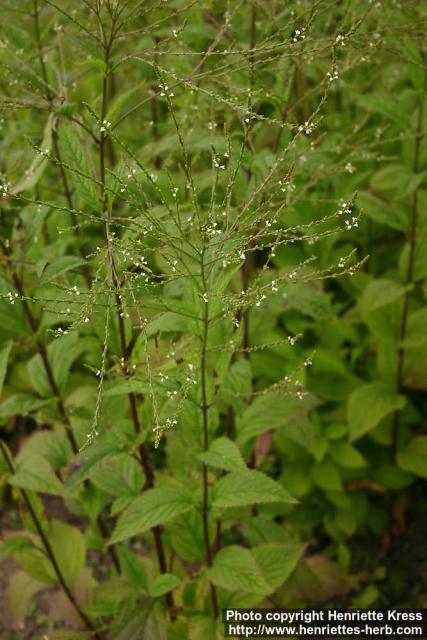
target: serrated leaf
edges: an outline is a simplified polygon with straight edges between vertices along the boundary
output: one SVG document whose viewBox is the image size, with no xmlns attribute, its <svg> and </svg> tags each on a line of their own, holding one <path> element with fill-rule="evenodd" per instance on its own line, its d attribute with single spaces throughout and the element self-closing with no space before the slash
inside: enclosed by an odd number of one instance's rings
<svg viewBox="0 0 427 640">
<path fill-rule="evenodd" d="M 226 437 L 221 437 L 214 440 L 207 451 L 198 455 L 199 460 L 204 463 L 213 467 L 230 471 L 244 471 L 246 468 L 246 464 L 239 449 L 235 443 Z"/>
<path fill-rule="evenodd" d="M 9 483 L 20 488 L 55 495 L 63 495 L 64 491 L 64 487 L 55 474 L 52 468 L 47 461 L 39 455 L 35 454 L 29 458 L 24 459 L 18 466 L 16 471 L 9 479 Z"/>
<path fill-rule="evenodd" d="M 33 411 L 51 402 L 50 400 L 41 399 L 29 394 L 19 393 L 11 396 L 4 401 L 0 406 L 0 417 L 8 417 L 18 415 L 27 415 Z"/>
<path fill-rule="evenodd" d="M 257 592 L 268 592 L 269 588 L 261 571 L 250 550 L 237 545 L 231 545 L 220 550 L 216 555 L 212 567 L 206 568 L 206 575 L 212 583 L 226 590 L 235 591 L 240 591 L 252 593 Z"/>
<path fill-rule="evenodd" d="M 179 586 L 181 581 L 175 574 L 166 573 L 157 576 L 149 585 L 149 593 L 151 597 L 156 598 L 162 596 L 167 593 L 175 589 Z"/>
<path fill-rule="evenodd" d="M 350 433 L 350 439 L 355 440 L 371 430 L 377 426 L 383 418 L 397 410 L 401 410 L 405 406 L 406 400 L 403 396 L 398 395 L 381 382 L 377 381 L 360 386 L 353 391 L 349 398 L 347 406 L 347 411 Z"/>
<path fill-rule="evenodd" d="M 95 468 L 92 469 L 89 476 L 94 485 L 103 491 L 116 497 L 124 496 L 129 497 L 137 497 L 143 487 L 145 479 L 141 469 L 141 465 L 133 458 L 126 454 L 119 454 L 116 456 L 107 458 L 96 464 Z"/>
<path fill-rule="evenodd" d="M 242 472 L 238 471 L 229 473 L 217 482 L 212 491 L 212 507 L 224 508 L 249 505 L 251 504 L 277 502 L 292 503 L 296 502 L 280 484 L 259 471 L 253 470 Z"/>
<path fill-rule="evenodd" d="M 99 207 L 99 192 L 92 171 L 86 151 L 75 127 L 71 125 L 62 125 L 59 131 L 62 158 L 63 162 L 71 167 L 72 178 L 78 192 L 84 203 L 96 211 Z"/>
<path fill-rule="evenodd" d="M 252 438 L 271 429 L 286 428 L 289 432 L 288 437 L 293 440 L 302 439 L 301 445 L 307 440 L 306 430 L 300 426 L 306 421 L 308 413 L 319 403 L 312 394 L 307 394 L 301 399 L 291 396 L 286 396 L 276 393 L 267 393 L 256 398 L 254 402 L 247 408 L 237 424 L 237 443 L 242 445 Z"/>
<path fill-rule="evenodd" d="M 52 520 L 50 524 L 49 535 L 49 540 L 61 572 L 68 586 L 73 586 L 81 574 L 85 565 L 86 549 L 86 544 L 85 539 L 82 533 L 78 528 L 61 521 L 56 520 Z"/>
<path fill-rule="evenodd" d="M 266 544 L 260 545 L 252 549 L 252 554 L 256 562 L 261 570 L 269 589 L 263 596 L 274 592 L 286 581 L 297 565 L 304 551 L 305 545 L 298 543 L 289 542 L 284 544 Z"/>
<path fill-rule="evenodd" d="M 124 540 L 146 531 L 155 526 L 166 523 L 179 515 L 190 511 L 195 508 L 192 498 L 188 493 L 180 489 L 173 487 L 165 487 L 151 489 L 147 491 L 140 497 L 134 500 L 131 504 L 120 517 L 117 523 L 110 541 L 111 544 Z"/>
<path fill-rule="evenodd" d="M 423 478 L 427 478 L 427 436 L 420 435 L 413 438 L 405 449 L 398 453 L 397 460 L 399 467 L 404 470 Z"/>
</svg>

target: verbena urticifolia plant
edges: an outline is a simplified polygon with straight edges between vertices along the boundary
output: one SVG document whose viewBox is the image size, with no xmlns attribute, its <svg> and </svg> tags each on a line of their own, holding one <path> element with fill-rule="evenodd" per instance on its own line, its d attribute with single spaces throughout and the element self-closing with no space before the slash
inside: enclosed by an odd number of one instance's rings
<svg viewBox="0 0 427 640">
<path fill-rule="evenodd" d="M 284 443 L 321 463 L 325 452 L 316 420 L 309 417 L 321 401 L 304 384 L 317 348 L 301 315 L 323 313 L 328 284 L 340 277 L 349 282 L 366 256 L 353 248 L 352 235 L 359 228 L 361 211 L 355 189 L 340 178 L 353 173 L 352 146 L 364 136 L 365 116 L 348 113 L 345 127 L 334 121 L 333 106 L 343 100 L 339 84 L 362 74 L 379 45 L 374 34 L 382 15 L 371 2 L 207 2 L 111 0 L 27 0 L 18 4 L 2 0 L 0 64 L 2 69 L 1 214 L 1 325 L 0 382 L 5 383 L 0 415 L 5 434 L 1 441 L 1 469 L 19 509 L 24 531 L 6 536 L 0 551 L 21 565 L 11 585 L 12 618 L 23 617 L 18 602 L 24 584 L 29 598 L 47 586 L 56 588 L 56 615 L 77 631 L 59 637 L 134 638 L 221 638 L 221 607 L 281 604 L 281 588 L 304 555 L 305 538 L 288 522 L 297 507 L 271 440 L 273 432 Z M 59 515 L 49 496 L 59 497 Z"/>
</svg>

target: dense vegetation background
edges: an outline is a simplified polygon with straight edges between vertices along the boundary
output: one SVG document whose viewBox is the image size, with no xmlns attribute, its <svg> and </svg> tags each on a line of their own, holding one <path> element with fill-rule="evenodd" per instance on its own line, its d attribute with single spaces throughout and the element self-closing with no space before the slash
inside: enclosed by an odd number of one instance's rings
<svg viewBox="0 0 427 640">
<path fill-rule="evenodd" d="M 427 455 L 426 410 L 427 364 L 427 206 L 426 3 L 421 1 L 311 0 L 147 0 L 1 0 L 0 248 L 1 602 L 2 638 L 220 639 L 223 635 L 220 611 L 224 606 L 426 606 L 427 566 L 425 543 Z"/>
</svg>

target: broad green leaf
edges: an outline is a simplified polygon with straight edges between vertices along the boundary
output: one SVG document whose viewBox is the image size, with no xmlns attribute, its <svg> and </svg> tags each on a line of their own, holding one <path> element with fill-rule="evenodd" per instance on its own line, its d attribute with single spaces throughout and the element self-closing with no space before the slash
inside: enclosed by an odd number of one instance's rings
<svg viewBox="0 0 427 640">
<path fill-rule="evenodd" d="M 147 326 L 147 335 L 151 336 L 159 332 L 181 332 L 186 330 L 188 326 L 188 318 L 175 312 L 165 312 L 151 321 Z"/>
<path fill-rule="evenodd" d="M 370 185 L 375 192 L 382 193 L 394 193 L 400 190 L 401 192 L 403 185 L 407 184 L 411 178 L 412 174 L 405 165 L 387 163 L 372 175 L 370 182 Z"/>
<path fill-rule="evenodd" d="M 26 415 L 52 401 L 50 400 L 43 400 L 29 394 L 19 393 L 11 396 L 4 401 L 0 406 L 0 418 L 8 417 L 18 415 Z"/>
<path fill-rule="evenodd" d="M 239 449 L 233 441 L 226 437 L 221 437 L 214 440 L 207 451 L 198 455 L 199 460 L 213 467 L 230 471 L 246 470 L 246 465 Z"/>
<path fill-rule="evenodd" d="M 17 466 L 17 471 L 9 478 L 9 483 L 20 488 L 55 495 L 63 495 L 64 491 L 64 487 L 55 474 L 52 468 L 46 460 L 38 454 L 35 454 L 30 457 L 26 458 Z"/>
<path fill-rule="evenodd" d="M 0 398 L 3 388 L 3 386 L 6 375 L 9 356 L 12 346 L 13 342 L 9 342 L 0 350 Z"/>
<path fill-rule="evenodd" d="M 252 554 L 262 573 L 269 588 L 268 593 L 272 593 L 278 589 L 288 578 L 295 568 L 303 553 L 305 548 L 303 544 L 290 542 L 283 544 L 264 544 L 252 549 Z"/>
<path fill-rule="evenodd" d="M 82 573 L 85 564 L 86 552 L 86 544 L 85 539 L 82 533 L 78 528 L 58 520 L 54 520 L 50 522 L 49 539 L 50 543 L 62 574 L 66 582 L 69 586 L 73 586 Z"/>
<path fill-rule="evenodd" d="M 357 201 L 364 214 L 376 222 L 400 231 L 405 231 L 408 226 L 408 219 L 404 209 L 401 208 L 398 204 L 389 202 L 366 191 L 362 191 L 358 195 Z"/>
<path fill-rule="evenodd" d="M 374 480 L 387 489 L 398 491 L 403 489 L 410 485 L 414 480 L 413 476 L 400 468 L 392 464 L 384 464 L 374 469 L 374 474 L 373 476 Z M 400 459 L 398 454 L 398 465 Z"/>
<path fill-rule="evenodd" d="M 56 582 L 56 578 L 52 566 L 48 561 L 44 553 L 39 549 L 22 548 L 16 550 L 12 553 L 13 557 L 27 575 L 37 581 L 49 586 L 55 586 Z"/>
<path fill-rule="evenodd" d="M 212 506 L 223 508 L 249 505 L 251 504 L 277 502 L 292 503 L 296 502 L 280 484 L 259 471 L 253 470 L 246 471 L 237 471 L 229 473 L 217 482 L 212 491 Z"/>
<path fill-rule="evenodd" d="M 286 425 L 286 430 L 289 431 L 289 437 L 294 440 L 298 438 L 298 432 L 302 431 L 299 425 L 305 421 L 310 410 L 314 408 L 318 402 L 311 394 L 307 394 L 300 399 L 294 396 L 287 396 L 276 393 L 268 393 L 257 397 L 254 401 L 246 410 L 237 424 L 237 443 L 242 445 L 252 438 L 271 429 L 277 429 Z"/>
<path fill-rule="evenodd" d="M 16 183 L 11 192 L 15 195 L 31 189 L 35 186 L 43 174 L 48 161 L 46 155 L 35 151 L 35 156 L 26 172 L 24 177 Z M 43 152 L 50 152 L 52 145 L 52 133 L 53 129 L 56 125 L 56 117 L 52 112 L 48 118 L 44 131 L 43 138 L 40 147 Z"/>
<path fill-rule="evenodd" d="M 115 625 L 114 633 L 111 640 L 167 640 L 166 625 L 166 618 L 164 608 L 160 602 L 156 603 L 152 600 L 149 602 L 144 602 L 138 605 L 136 609 L 126 616 Z"/>
<path fill-rule="evenodd" d="M 329 459 L 326 459 L 315 465 L 312 470 L 312 476 L 315 483 L 324 490 L 329 491 L 331 490 L 342 491 L 342 481 L 340 473 L 334 462 Z"/>
<path fill-rule="evenodd" d="M 191 511 L 175 518 L 169 525 L 168 529 L 171 539 L 172 546 L 179 557 L 189 562 L 204 562 L 205 557 L 204 533 L 200 514 L 196 511 Z M 213 525 L 210 521 L 211 536 L 215 536 Z"/>
<path fill-rule="evenodd" d="M 399 467 L 404 470 L 426 479 L 427 479 L 427 436 L 421 435 L 413 438 L 405 449 L 398 453 L 397 460 Z"/>
<path fill-rule="evenodd" d="M 290 309 L 294 309 L 306 315 L 316 319 L 323 319 L 330 318 L 333 314 L 331 303 L 329 295 L 320 288 L 317 283 L 295 283 L 284 287 L 284 294 L 286 294 L 286 307 Z"/>
<path fill-rule="evenodd" d="M 91 480 L 98 488 L 107 493 L 117 497 L 122 496 L 130 496 L 137 497 L 142 489 L 144 484 L 145 479 L 141 469 L 141 465 L 133 458 L 126 454 L 120 454 L 116 456 L 107 458 L 98 463 L 95 468 L 91 470 L 89 476 Z"/>
<path fill-rule="evenodd" d="M 62 159 L 65 164 L 71 167 L 70 172 L 77 191 L 84 203 L 96 211 L 99 207 L 99 189 L 95 180 L 83 142 L 81 140 L 75 127 L 68 124 L 66 125 L 62 124 L 59 130 L 59 135 Z"/>
<path fill-rule="evenodd" d="M 360 301 L 360 306 L 363 314 L 366 315 L 386 305 L 390 304 L 403 297 L 403 296 L 411 287 L 411 285 L 405 285 L 390 279 L 383 278 L 371 281 L 363 291 Z"/>
<path fill-rule="evenodd" d="M 71 366 L 76 359 L 80 356 L 82 349 L 77 333 L 74 332 L 69 335 L 54 339 L 48 346 L 47 353 L 49 361 L 57 387 L 61 391 L 63 391 L 67 382 Z M 37 354 L 27 363 L 27 368 L 30 375 L 32 384 L 36 392 L 40 395 L 45 397 L 52 396 L 52 389 L 41 356 Z"/>
<path fill-rule="evenodd" d="M 138 589 L 145 589 L 147 585 L 147 572 L 146 567 L 142 558 L 122 545 L 117 547 L 120 562 L 120 566 L 122 574 L 133 588 Z"/>
<path fill-rule="evenodd" d="M 235 545 L 231 545 L 220 550 L 216 555 L 212 567 L 206 568 L 206 574 L 210 581 L 216 585 L 226 590 L 249 592 L 251 593 L 256 592 L 268 593 L 269 587 L 257 563 L 250 550 L 240 546 Z"/>
<path fill-rule="evenodd" d="M 341 467 L 358 468 L 366 465 L 366 461 L 359 451 L 354 446 L 347 442 L 335 442 L 330 445 L 330 455 Z"/>
<path fill-rule="evenodd" d="M 71 447 L 68 439 L 61 434 L 46 430 L 42 430 L 31 435 L 24 444 L 16 459 L 18 463 L 27 459 L 31 460 L 34 455 L 38 455 L 47 460 L 53 469 L 59 469 L 67 464 L 71 455 Z"/>
<path fill-rule="evenodd" d="M 396 100 L 391 100 L 389 95 L 376 95 L 365 94 L 357 96 L 357 103 L 367 110 L 381 115 L 398 125 L 399 129 L 409 123 L 408 113 L 404 111 L 401 104 Z"/>
<path fill-rule="evenodd" d="M 157 576 L 149 585 L 149 593 L 152 597 L 156 598 L 162 596 L 167 593 L 177 588 L 181 582 L 179 578 L 174 575 L 169 573 L 165 573 Z"/>
<path fill-rule="evenodd" d="M 91 470 L 99 461 L 108 459 L 118 453 L 118 448 L 117 444 L 107 443 L 101 444 L 93 444 L 85 449 L 76 456 L 73 466 L 69 471 L 66 481 L 66 485 L 73 489 L 88 478 Z"/>
<path fill-rule="evenodd" d="M 75 269 L 86 264 L 86 261 L 76 256 L 66 255 L 57 258 L 52 261 L 48 266 L 44 268 L 41 279 L 42 283 L 46 283 L 63 274 L 70 270 Z"/>
<path fill-rule="evenodd" d="M 405 405 L 406 399 L 392 391 L 381 382 L 378 381 L 365 384 L 355 389 L 350 396 L 347 405 L 347 411 L 351 440 L 355 440 L 376 427 L 383 418 L 397 410 L 401 410 Z"/>
<path fill-rule="evenodd" d="M 192 498 L 188 493 L 175 487 L 163 487 L 148 490 L 140 497 L 135 499 L 132 503 L 119 518 L 110 541 L 111 544 L 124 540 L 148 530 L 155 526 L 166 523 L 181 514 L 188 512 L 195 508 Z"/>
</svg>

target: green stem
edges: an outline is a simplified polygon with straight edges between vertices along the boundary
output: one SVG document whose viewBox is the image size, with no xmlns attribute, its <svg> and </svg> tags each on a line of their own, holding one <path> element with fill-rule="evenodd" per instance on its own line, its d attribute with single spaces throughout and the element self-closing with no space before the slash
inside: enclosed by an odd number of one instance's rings
<svg viewBox="0 0 427 640">
<path fill-rule="evenodd" d="M 203 326 L 200 363 L 201 371 L 202 419 L 203 423 L 203 450 L 206 451 L 209 446 L 209 409 L 207 389 L 207 347 L 209 327 L 209 301 L 204 302 L 203 322 Z M 209 495 L 208 472 L 207 464 L 203 463 L 202 468 L 203 497 L 202 502 L 202 520 L 206 562 L 209 567 L 213 565 L 213 552 L 210 540 L 209 529 Z M 211 599 L 214 618 L 218 617 L 219 610 L 217 594 L 215 586 L 210 582 Z M 202 255 L 201 271 L 204 294 L 204 298 L 207 294 L 207 290 L 204 266 L 204 251 Z"/>
</svg>

